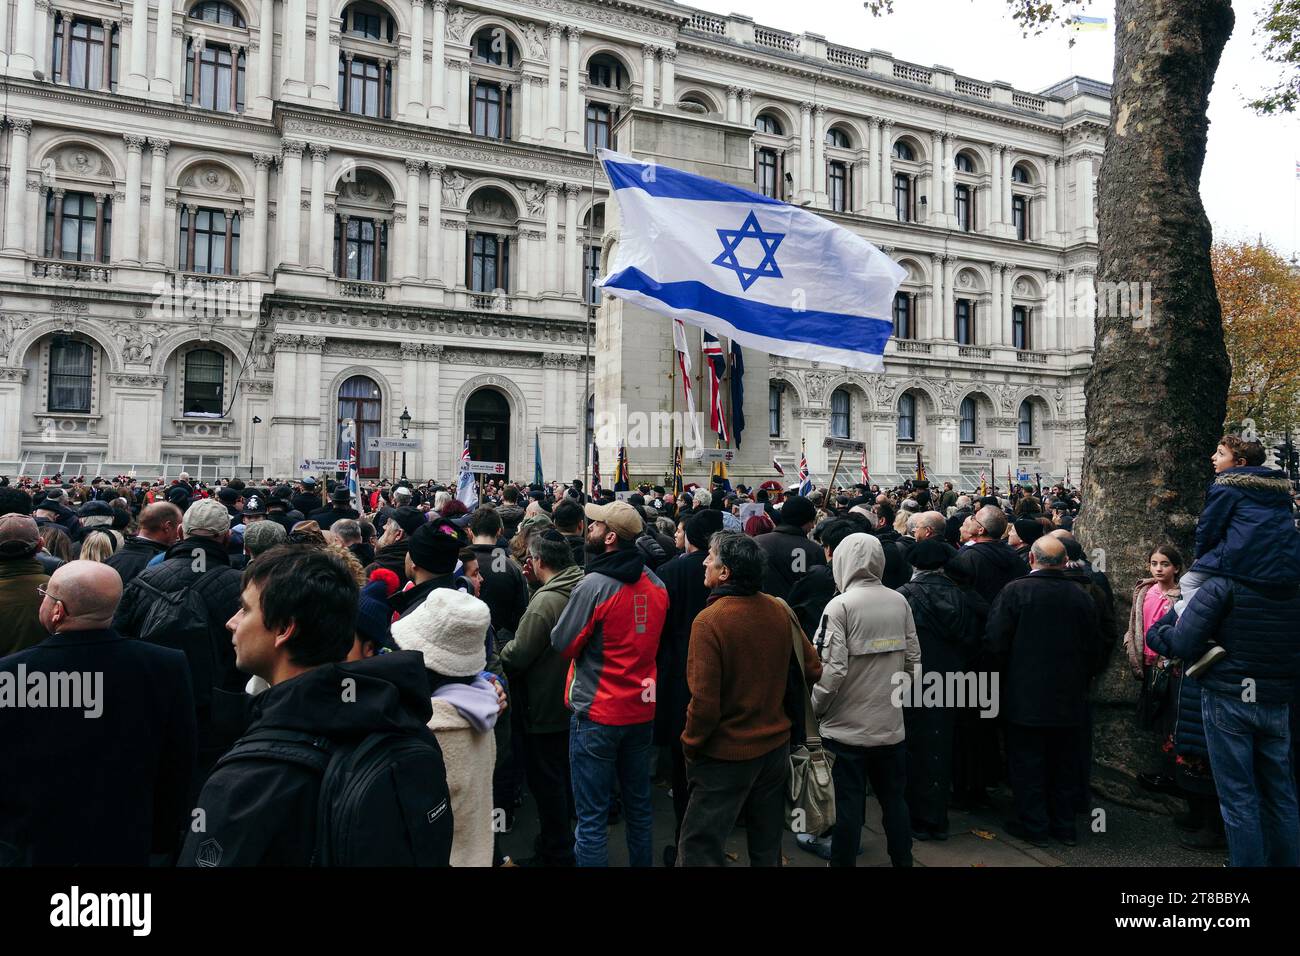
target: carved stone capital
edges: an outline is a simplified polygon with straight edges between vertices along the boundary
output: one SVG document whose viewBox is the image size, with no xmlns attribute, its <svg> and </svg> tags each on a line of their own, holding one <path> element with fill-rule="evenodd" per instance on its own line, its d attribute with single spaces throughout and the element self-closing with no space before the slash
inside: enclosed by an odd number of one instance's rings
<svg viewBox="0 0 1300 956">
<path fill-rule="evenodd" d="M 142 153 L 147 143 L 147 137 L 131 134 L 123 134 L 123 138 L 129 153 Z"/>
</svg>

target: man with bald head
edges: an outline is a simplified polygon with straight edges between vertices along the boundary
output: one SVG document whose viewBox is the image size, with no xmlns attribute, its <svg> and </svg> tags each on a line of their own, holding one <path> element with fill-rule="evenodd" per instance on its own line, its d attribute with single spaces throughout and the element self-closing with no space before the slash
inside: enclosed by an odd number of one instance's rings
<svg viewBox="0 0 1300 956">
<path fill-rule="evenodd" d="M 1008 833 L 1039 846 L 1046 846 L 1049 835 L 1070 847 L 1078 841 L 1074 815 L 1079 799 L 1080 728 L 1086 725 L 1088 683 L 1098 658 L 1098 611 L 1092 599 L 1065 571 L 1067 556 L 1063 542 L 1048 535 L 1035 541 L 1030 550 L 1031 573 L 1005 584 L 990 610 L 985 644 L 1002 668 L 1002 713 L 1005 718 L 1008 765 L 1016 817 L 1005 824 Z"/>
<path fill-rule="evenodd" d="M 980 595 L 991 604 L 1007 583 L 1026 574 L 1029 570 L 1022 559 L 1005 540 L 1008 524 L 1005 513 L 998 507 L 987 505 L 966 518 L 960 529 L 962 545 L 957 556 L 952 559 L 949 566 L 963 573 Z"/>
<path fill-rule="evenodd" d="M 104 562 L 118 572 L 124 587 L 128 584 L 158 555 L 164 552 L 181 539 L 182 513 L 177 506 L 169 502 L 157 502 L 146 506 L 139 514 L 139 531 Z"/>
<path fill-rule="evenodd" d="M 39 619 L 49 635 L 41 644 L 0 660 L 0 828 L 0 865 L 141 866 L 164 861 L 176 852 L 188 815 L 196 743 L 193 695 L 183 653 L 119 636 L 111 627 L 123 587 L 118 572 L 101 563 L 76 560 L 59 567 L 42 589 Z M 23 695 L 23 706 L 16 706 L 16 695 Z"/>
</svg>

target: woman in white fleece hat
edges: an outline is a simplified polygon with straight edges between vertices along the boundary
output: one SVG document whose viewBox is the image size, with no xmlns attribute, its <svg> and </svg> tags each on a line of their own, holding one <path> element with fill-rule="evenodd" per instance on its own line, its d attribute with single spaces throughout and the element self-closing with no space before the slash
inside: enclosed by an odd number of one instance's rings
<svg viewBox="0 0 1300 956">
<path fill-rule="evenodd" d="M 433 713 L 428 725 L 442 748 L 454 821 L 454 832 L 450 861 L 452 866 L 491 866 L 493 862 L 492 783 L 495 755 L 494 727 L 499 712 L 496 690 L 483 673 L 486 662 L 485 642 L 491 616 L 487 605 L 475 597 L 457 590 L 441 588 L 433 590 L 425 601 L 391 626 L 392 637 L 401 649 L 421 651 L 429 675 Z"/>
</svg>

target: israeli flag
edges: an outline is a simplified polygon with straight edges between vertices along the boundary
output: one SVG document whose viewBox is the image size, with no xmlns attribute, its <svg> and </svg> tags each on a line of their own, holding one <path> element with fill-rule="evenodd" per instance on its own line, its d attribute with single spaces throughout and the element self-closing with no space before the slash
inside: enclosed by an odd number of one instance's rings
<svg viewBox="0 0 1300 956">
<path fill-rule="evenodd" d="M 607 275 L 597 283 L 610 294 L 768 353 L 833 363 L 869 372 L 883 371 L 883 351 L 892 332 L 893 297 L 907 272 L 868 241 L 806 210 L 753 191 L 601 149 L 600 156 L 620 208 L 619 240 Z"/>
</svg>

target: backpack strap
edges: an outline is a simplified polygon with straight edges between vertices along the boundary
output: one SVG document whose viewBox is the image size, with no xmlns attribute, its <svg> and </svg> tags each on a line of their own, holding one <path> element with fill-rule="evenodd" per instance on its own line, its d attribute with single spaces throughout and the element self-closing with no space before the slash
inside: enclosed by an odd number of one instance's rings
<svg viewBox="0 0 1300 956">
<path fill-rule="evenodd" d="M 241 738 L 237 744 L 218 761 L 214 770 L 232 762 L 244 759 L 264 759 L 292 763 L 323 775 L 329 763 L 334 747 L 333 742 L 326 737 L 279 729 L 256 730 Z"/>
</svg>

